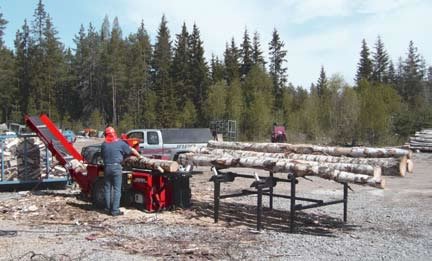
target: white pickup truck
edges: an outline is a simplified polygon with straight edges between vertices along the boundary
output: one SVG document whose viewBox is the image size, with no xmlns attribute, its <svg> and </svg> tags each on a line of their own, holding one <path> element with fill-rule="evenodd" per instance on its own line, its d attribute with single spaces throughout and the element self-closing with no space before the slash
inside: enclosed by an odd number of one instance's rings
<svg viewBox="0 0 432 261">
<path fill-rule="evenodd" d="M 139 142 L 139 152 L 145 156 L 162 159 L 173 160 L 177 160 L 178 154 L 189 152 L 188 148 L 195 147 L 203 147 L 207 146 L 207 142 L 212 139 L 212 135 L 210 129 L 206 128 L 172 128 L 170 129 L 137 129 L 131 130 L 126 133 L 128 139 L 137 139 Z"/>
</svg>

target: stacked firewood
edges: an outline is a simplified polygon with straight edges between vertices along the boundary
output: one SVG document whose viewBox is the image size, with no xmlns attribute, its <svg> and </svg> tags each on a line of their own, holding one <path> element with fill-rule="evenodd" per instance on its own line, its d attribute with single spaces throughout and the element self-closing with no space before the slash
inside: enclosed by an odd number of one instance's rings
<svg viewBox="0 0 432 261">
<path fill-rule="evenodd" d="M 423 130 L 415 133 L 415 135 L 409 138 L 409 145 L 410 149 L 418 151 L 432 152 L 432 129 L 425 129 Z"/>
<path fill-rule="evenodd" d="M 39 138 L 33 137 L 28 138 L 9 138 L 4 140 L 2 155 L 3 155 L 3 168 L 4 172 L 2 181 L 13 181 L 20 180 L 18 181 L 36 180 L 47 177 L 47 174 L 51 178 L 62 177 L 66 177 L 66 170 L 62 167 L 57 165 L 56 160 L 52 157 L 50 152 L 47 152 L 44 143 Z M 47 166 L 49 169 L 49 175 L 47 172 Z"/>
<path fill-rule="evenodd" d="M 345 182 L 384 188 L 385 182 L 383 175 L 405 176 L 406 172 L 412 172 L 413 168 L 410 151 L 396 148 L 373 148 L 357 147 L 351 148 L 308 145 L 297 145 L 281 143 L 250 143 L 209 141 L 207 148 L 195 148 L 192 152 L 180 155 L 179 160 L 182 165 L 191 164 L 199 166 L 214 166 L 220 169 L 236 167 L 244 167 L 284 173 L 292 173 L 298 177 L 315 176 L 340 182 Z"/>
</svg>

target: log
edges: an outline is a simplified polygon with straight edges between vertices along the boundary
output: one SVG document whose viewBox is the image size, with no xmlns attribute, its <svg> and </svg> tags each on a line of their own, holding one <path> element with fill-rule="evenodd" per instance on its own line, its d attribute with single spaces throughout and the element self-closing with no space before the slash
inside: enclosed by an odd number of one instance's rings
<svg viewBox="0 0 432 261">
<path fill-rule="evenodd" d="M 432 143 L 432 137 L 418 136 L 414 137 L 410 137 L 410 139 L 409 137 L 410 143 L 412 142 L 427 143 Z"/>
<path fill-rule="evenodd" d="M 179 165 L 177 162 L 168 160 L 153 159 L 147 158 L 140 158 L 142 159 L 132 156 L 127 158 L 123 161 L 123 166 L 127 169 L 137 168 L 141 169 L 145 169 L 158 170 L 162 172 L 174 172 L 178 171 L 179 167 Z"/>
<path fill-rule="evenodd" d="M 420 146 L 410 146 L 410 149 L 415 150 L 417 150 L 427 152 L 432 152 L 432 147 Z"/>
<path fill-rule="evenodd" d="M 245 157 L 237 158 L 228 156 L 224 157 L 223 156 L 207 155 L 203 154 L 197 155 L 193 153 L 186 153 L 179 156 L 179 160 L 183 163 L 191 163 L 198 166 L 214 166 L 218 168 L 226 168 L 241 167 L 268 170 L 266 171 L 289 173 L 294 173 L 297 177 L 301 177 L 310 175 L 332 180 L 339 182 L 345 182 L 363 185 L 366 185 L 378 188 L 385 188 L 385 181 L 381 176 L 380 171 L 377 171 L 374 176 L 353 173 L 339 170 L 325 166 L 321 166 L 317 164 L 313 164 L 301 162 L 296 162 L 284 159 Z"/>
<path fill-rule="evenodd" d="M 340 157 L 319 155 L 307 154 L 296 154 L 292 153 L 288 154 L 280 153 L 266 153 L 250 151 L 215 149 L 211 149 L 204 147 L 200 148 L 193 148 L 192 151 L 198 153 L 221 155 L 230 155 L 233 157 L 261 157 L 281 159 L 302 160 L 311 162 L 318 162 L 321 164 L 325 163 L 344 164 L 353 164 L 351 165 L 346 165 L 346 172 L 350 167 L 353 168 L 350 172 L 370 174 L 370 167 L 368 168 L 369 172 L 363 172 L 358 169 L 366 169 L 362 166 L 368 165 L 381 167 L 382 171 L 382 175 L 395 176 L 405 176 L 407 169 L 407 156 L 398 159 L 394 158 L 360 158 Z"/>
<path fill-rule="evenodd" d="M 240 150 L 275 153 L 286 153 L 309 154 L 316 154 L 336 156 L 340 156 L 376 158 L 399 157 L 407 156 L 410 152 L 407 150 L 396 148 L 381 148 L 359 147 L 341 147 L 319 146 L 307 144 L 297 144 L 275 143 L 254 143 L 232 142 L 228 142 L 208 141 L 208 147 L 213 148 Z"/>
</svg>

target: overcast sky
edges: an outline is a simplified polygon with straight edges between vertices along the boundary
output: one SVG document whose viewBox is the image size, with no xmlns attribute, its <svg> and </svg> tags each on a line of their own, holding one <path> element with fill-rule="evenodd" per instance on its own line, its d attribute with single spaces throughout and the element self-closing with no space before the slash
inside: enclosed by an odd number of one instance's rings
<svg viewBox="0 0 432 261">
<path fill-rule="evenodd" d="M 107 14 L 111 21 L 117 15 L 124 35 L 136 31 L 142 19 L 152 39 L 154 39 L 162 14 L 166 15 L 172 41 L 181 28 L 181 24 L 185 21 L 190 31 L 194 22 L 200 28 L 207 59 L 213 53 L 221 58 L 226 44 L 233 36 L 239 45 L 246 27 L 251 35 L 256 31 L 260 34 L 263 51 L 268 54 L 268 44 L 274 27 L 278 30 L 287 51 L 288 80 L 296 86 L 308 87 L 318 79 L 321 64 L 329 75 L 336 73 L 343 75 L 348 84 L 353 82 L 362 39 L 365 38 L 371 50 L 379 34 L 391 58 L 396 62 L 399 56 L 405 57 L 409 41 L 413 40 L 420 54 L 424 56 L 429 66 L 432 61 L 432 20 L 429 16 L 432 12 L 432 0 L 260 0 L 220 0 L 216 1 L 190 0 L 76 0 L 70 1 L 44 0 L 45 7 L 51 17 L 62 41 L 68 47 L 74 48 L 73 38 L 82 23 L 87 27 L 89 21 L 99 29 L 104 18 Z M 9 22 L 6 29 L 5 41 L 8 46 L 12 47 L 16 31 L 22 26 L 24 19 L 31 21 L 38 0 L 0 0 L 0 11 Z"/>
</svg>

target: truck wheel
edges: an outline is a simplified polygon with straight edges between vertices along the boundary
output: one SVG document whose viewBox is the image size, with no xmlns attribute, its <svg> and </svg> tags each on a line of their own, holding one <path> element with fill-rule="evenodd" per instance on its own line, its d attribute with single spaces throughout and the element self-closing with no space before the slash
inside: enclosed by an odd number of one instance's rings
<svg viewBox="0 0 432 261">
<path fill-rule="evenodd" d="M 97 209 L 103 209 L 105 205 L 104 194 L 104 183 L 103 179 L 98 178 L 93 184 L 92 189 L 92 200 L 93 206 Z"/>
</svg>

